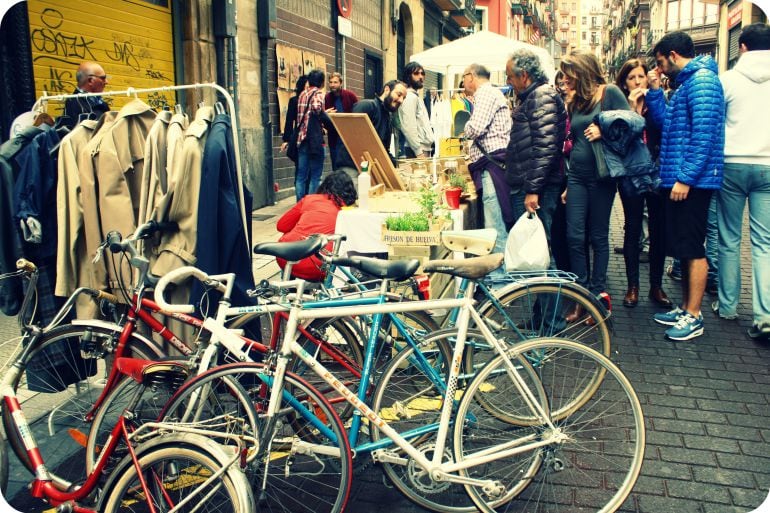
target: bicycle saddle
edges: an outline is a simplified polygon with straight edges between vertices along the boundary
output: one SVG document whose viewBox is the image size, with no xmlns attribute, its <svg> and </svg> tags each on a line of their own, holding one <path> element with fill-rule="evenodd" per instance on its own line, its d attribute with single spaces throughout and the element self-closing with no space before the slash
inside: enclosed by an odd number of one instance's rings
<svg viewBox="0 0 770 513">
<path fill-rule="evenodd" d="M 138 383 L 142 383 L 149 376 L 162 379 L 171 378 L 176 378 L 182 381 L 188 377 L 189 373 L 189 369 L 186 362 L 177 360 L 156 361 L 125 357 L 121 357 L 117 359 L 116 364 L 118 371 L 134 380 Z"/>
<path fill-rule="evenodd" d="M 474 230 L 447 231 L 441 232 L 442 242 L 447 248 L 454 251 L 460 251 L 477 255 L 487 255 L 493 250 L 497 235 L 496 229 L 476 229 Z"/>
<path fill-rule="evenodd" d="M 493 254 L 475 257 L 459 260 L 434 260 L 426 262 L 423 266 L 424 272 L 437 272 L 471 280 L 476 280 L 481 278 L 502 265 L 504 256 L 501 252 Z"/>
<path fill-rule="evenodd" d="M 379 278 L 395 280 L 397 281 L 404 280 L 414 275 L 420 264 L 419 260 L 414 259 L 393 261 L 383 260 L 369 257 L 353 256 L 351 257 L 340 257 L 333 260 L 333 264 L 343 266 L 352 267 Z"/>
<path fill-rule="evenodd" d="M 323 240 L 321 236 L 313 235 L 306 239 L 293 242 L 266 242 L 260 243 L 254 246 L 253 251 L 256 254 L 263 254 L 278 257 L 290 262 L 295 262 L 301 260 L 314 254 L 320 250 L 323 245 Z"/>
</svg>

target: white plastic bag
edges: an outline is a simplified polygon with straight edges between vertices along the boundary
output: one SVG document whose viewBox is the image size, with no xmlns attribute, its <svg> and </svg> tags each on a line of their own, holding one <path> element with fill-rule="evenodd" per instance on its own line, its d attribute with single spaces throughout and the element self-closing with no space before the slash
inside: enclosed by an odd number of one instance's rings
<svg viewBox="0 0 770 513">
<path fill-rule="evenodd" d="M 543 270 L 548 269 L 550 264 L 550 257 L 547 240 L 543 223 L 536 215 L 525 212 L 517 221 L 509 232 L 507 240 L 504 259 L 506 271 L 520 271 Z"/>
</svg>

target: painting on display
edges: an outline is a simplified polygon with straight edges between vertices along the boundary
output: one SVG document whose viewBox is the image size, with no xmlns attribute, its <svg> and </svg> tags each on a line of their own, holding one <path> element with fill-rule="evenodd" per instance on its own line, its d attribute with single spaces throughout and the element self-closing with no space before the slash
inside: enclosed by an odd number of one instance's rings
<svg viewBox="0 0 770 513">
<path fill-rule="evenodd" d="M 275 50 L 276 50 L 277 87 L 280 89 L 293 89 L 293 86 L 290 81 L 290 69 L 289 48 L 281 44 L 276 44 Z"/>
<path fill-rule="evenodd" d="M 293 91 L 287 90 L 280 90 L 280 88 L 277 92 L 279 109 L 280 124 L 280 128 L 281 133 L 283 133 L 286 121 L 286 115 L 289 101 L 293 94 Z"/>
</svg>

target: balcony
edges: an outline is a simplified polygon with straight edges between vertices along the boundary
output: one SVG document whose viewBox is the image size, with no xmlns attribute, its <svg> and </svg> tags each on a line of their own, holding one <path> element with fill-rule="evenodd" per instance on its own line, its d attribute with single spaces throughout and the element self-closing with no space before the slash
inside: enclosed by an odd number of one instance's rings
<svg viewBox="0 0 770 513">
<path fill-rule="evenodd" d="M 460 27 L 467 28 L 473 27 L 477 22 L 476 9 L 475 0 L 464 0 L 462 8 L 457 10 L 450 11 L 450 16 Z"/>
<path fill-rule="evenodd" d="M 568 47 L 569 43 L 568 39 L 561 39 L 560 42 L 561 47 L 564 48 Z"/>
<path fill-rule="evenodd" d="M 433 4 L 434 3 L 439 10 L 445 11 L 449 11 L 458 10 L 463 8 L 463 0 L 434 0 Z"/>
<path fill-rule="evenodd" d="M 529 15 L 523 17 L 524 24 L 531 25 L 533 24 L 533 16 Z"/>
<path fill-rule="evenodd" d="M 511 11 L 512 15 L 523 15 L 524 11 L 523 6 L 517 3 L 515 3 L 511 5 Z"/>
<path fill-rule="evenodd" d="M 570 24 L 566 22 L 565 22 L 560 25 L 560 29 L 562 32 L 566 32 L 569 30 L 570 26 Z"/>
</svg>

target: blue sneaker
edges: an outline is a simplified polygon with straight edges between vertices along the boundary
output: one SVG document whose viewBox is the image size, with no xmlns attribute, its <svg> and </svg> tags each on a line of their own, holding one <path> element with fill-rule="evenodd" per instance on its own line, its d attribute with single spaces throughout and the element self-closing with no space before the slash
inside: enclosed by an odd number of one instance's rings
<svg viewBox="0 0 770 513">
<path fill-rule="evenodd" d="M 654 314 L 653 319 L 658 323 L 664 325 L 671 326 L 675 325 L 680 318 L 685 312 L 678 305 L 674 309 L 664 313 L 658 313 Z"/>
<path fill-rule="evenodd" d="M 688 312 L 685 312 L 679 319 L 676 324 L 665 331 L 665 334 L 669 339 L 677 341 L 686 341 L 702 335 L 704 331 L 703 316 L 699 314 L 698 319 Z"/>
</svg>

